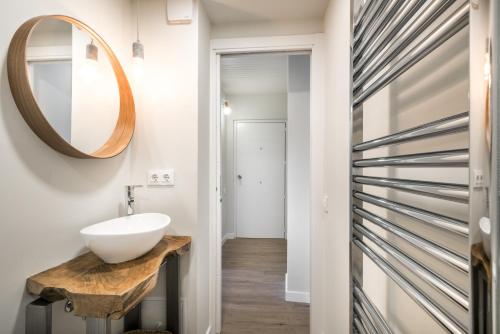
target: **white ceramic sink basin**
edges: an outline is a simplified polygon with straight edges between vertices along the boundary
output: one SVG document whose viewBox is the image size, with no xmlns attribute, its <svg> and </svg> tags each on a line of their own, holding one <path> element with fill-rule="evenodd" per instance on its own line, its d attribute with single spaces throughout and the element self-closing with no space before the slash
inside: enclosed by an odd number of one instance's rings
<svg viewBox="0 0 500 334">
<path fill-rule="evenodd" d="M 86 227 L 80 231 L 87 247 L 104 261 L 108 263 L 118 263 L 134 259 L 143 255 L 153 248 L 165 235 L 166 228 L 170 222 L 170 217 L 166 215 L 157 213 L 146 213 L 122 217 L 106 221 Z"/>
</svg>

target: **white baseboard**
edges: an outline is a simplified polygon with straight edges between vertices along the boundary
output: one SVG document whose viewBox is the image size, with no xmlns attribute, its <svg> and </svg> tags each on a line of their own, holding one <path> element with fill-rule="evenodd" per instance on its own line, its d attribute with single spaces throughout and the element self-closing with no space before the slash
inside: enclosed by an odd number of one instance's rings
<svg viewBox="0 0 500 334">
<path fill-rule="evenodd" d="M 221 247 L 222 246 L 223 246 L 227 240 L 234 239 L 236 238 L 235 233 L 227 233 L 223 236 L 222 241 Z"/>
<path fill-rule="evenodd" d="M 297 291 L 292 291 L 286 290 L 286 293 L 285 300 L 289 302 L 305 303 L 309 304 L 310 302 L 310 294 L 309 292 Z"/>
<path fill-rule="evenodd" d="M 305 303 L 309 304 L 310 302 L 310 293 L 305 291 L 297 291 L 289 290 L 288 287 L 288 277 L 286 273 L 285 276 L 285 300 L 289 302 Z"/>
</svg>

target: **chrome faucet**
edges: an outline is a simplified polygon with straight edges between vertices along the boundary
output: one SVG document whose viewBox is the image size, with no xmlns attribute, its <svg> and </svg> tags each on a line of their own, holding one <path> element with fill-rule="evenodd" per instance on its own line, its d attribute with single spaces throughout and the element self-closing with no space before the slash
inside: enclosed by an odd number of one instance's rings
<svg viewBox="0 0 500 334">
<path fill-rule="evenodd" d="M 127 215 L 131 215 L 134 214 L 135 208 L 134 210 L 135 205 L 134 204 L 135 202 L 134 189 L 138 187 L 142 187 L 142 185 L 128 185 L 126 186 L 127 198 Z"/>
</svg>

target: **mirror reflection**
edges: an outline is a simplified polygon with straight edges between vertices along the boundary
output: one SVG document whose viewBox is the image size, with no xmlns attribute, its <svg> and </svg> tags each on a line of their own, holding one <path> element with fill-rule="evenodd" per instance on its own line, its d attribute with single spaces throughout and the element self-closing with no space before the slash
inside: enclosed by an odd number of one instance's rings
<svg viewBox="0 0 500 334">
<path fill-rule="evenodd" d="M 89 154 L 96 151 L 104 145 L 111 136 L 115 128 L 119 114 L 120 104 L 119 89 L 112 66 L 103 47 L 98 43 L 86 32 L 68 22 L 52 18 L 48 18 L 39 22 L 34 28 L 29 38 L 26 53 L 26 59 L 31 88 L 39 106 L 46 119 L 59 135 L 78 150 Z"/>
</svg>

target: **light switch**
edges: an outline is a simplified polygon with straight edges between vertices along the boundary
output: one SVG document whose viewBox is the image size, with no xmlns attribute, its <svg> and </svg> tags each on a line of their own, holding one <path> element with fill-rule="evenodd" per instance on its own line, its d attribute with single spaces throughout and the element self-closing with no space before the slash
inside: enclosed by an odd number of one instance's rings
<svg viewBox="0 0 500 334">
<path fill-rule="evenodd" d="M 159 186 L 173 186 L 174 184 L 174 170 L 172 169 L 165 169 L 163 170 L 150 170 L 148 173 L 148 185 Z"/>
</svg>

